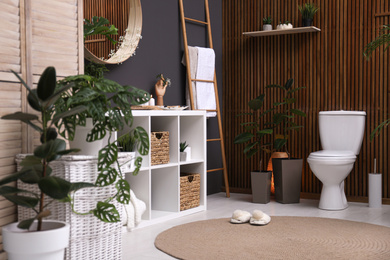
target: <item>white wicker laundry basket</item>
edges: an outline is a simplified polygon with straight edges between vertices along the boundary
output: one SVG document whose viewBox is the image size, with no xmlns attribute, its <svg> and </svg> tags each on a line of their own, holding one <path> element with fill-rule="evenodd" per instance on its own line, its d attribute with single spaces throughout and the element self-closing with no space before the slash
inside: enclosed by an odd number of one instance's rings
<svg viewBox="0 0 390 260">
<path fill-rule="evenodd" d="M 70 242 L 65 254 L 65 259 L 69 260 L 90 259 L 122 259 L 122 223 L 104 223 L 91 214 L 87 215 L 78 215 L 72 212 L 69 204 L 55 201 L 48 206 L 52 214 L 47 218 L 63 221 L 70 224 Z M 50 166 L 53 170 L 52 175 L 61 177 L 71 182 L 86 182 L 95 183 L 98 175 L 97 168 L 97 156 L 73 155 L 67 155 L 56 161 L 51 162 Z M 107 187 L 97 188 L 87 188 L 77 192 L 75 198 L 75 209 L 79 212 L 87 212 L 96 206 L 97 201 L 101 201 L 116 193 L 115 185 L 111 185 Z M 34 216 L 32 210 L 22 207 L 18 207 L 18 216 L 19 220 L 30 218 Z M 121 166 L 122 173 L 124 173 L 125 163 L 134 158 L 127 153 L 119 153 L 118 160 Z M 38 191 L 36 185 L 31 185 L 18 181 L 18 188 L 34 191 Z M 123 215 L 123 205 L 116 201 L 111 201 L 116 207 L 121 216 Z M 26 156 L 25 154 L 16 155 L 16 160 L 18 167 L 18 171 L 21 168 L 19 164 Z M 47 198 L 45 204 L 51 200 Z"/>
</svg>

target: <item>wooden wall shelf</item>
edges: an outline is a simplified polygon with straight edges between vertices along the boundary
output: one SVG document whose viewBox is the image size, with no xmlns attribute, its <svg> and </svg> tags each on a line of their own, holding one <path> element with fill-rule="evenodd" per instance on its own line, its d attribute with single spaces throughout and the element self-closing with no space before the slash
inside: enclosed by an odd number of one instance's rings
<svg viewBox="0 0 390 260">
<path fill-rule="evenodd" d="M 268 36 L 276 35 L 295 34 L 301 33 L 318 32 L 322 30 L 314 26 L 309 26 L 311 27 L 298 27 L 290 29 L 275 30 L 267 31 L 259 31 L 247 32 L 243 32 L 243 36 L 244 35 L 255 37 Z"/>
</svg>

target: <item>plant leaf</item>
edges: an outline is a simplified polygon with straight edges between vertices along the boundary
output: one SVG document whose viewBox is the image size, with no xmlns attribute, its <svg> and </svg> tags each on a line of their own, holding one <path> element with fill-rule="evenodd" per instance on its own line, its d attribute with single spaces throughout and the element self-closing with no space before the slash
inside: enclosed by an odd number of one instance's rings
<svg viewBox="0 0 390 260">
<path fill-rule="evenodd" d="M 43 101 L 46 101 L 54 92 L 56 88 L 56 72 L 55 68 L 50 66 L 45 69 L 40 78 L 38 83 L 37 90 L 37 94 L 39 99 Z"/>
<path fill-rule="evenodd" d="M 42 192 L 54 199 L 60 200 L 66 198 L 71 189 L 72 184 L 69 182 L 61 178 L 54 176 L 49 176 L 41 179 L 38 184 Z"/>
<path fill-rule="evenodd" d="M 285 90 L 289 90 L 293 84 L 294 83 L 294 79 L 290 78 L 292 79 L 290 79 L 285 83 L 284 88 Z"/>
<path fill-rule="evenodd" d="M 257 97 L 258 98 L 253 99 L 248 103 L 249 107 L 253 110 L 257 110 L 261 108 L 262 107 L 264 102 L 265 94 L 262 94 Z"/>
<path fill-rule="evenodd" d="M 77 182 L 75 183 L 71 183 L 70 191 L 76 191 L 80 189 L 93 187 L 97 187 L 95 185 L 91 183 L 81 182 Z"/>
<path fill-rule="evenodd" d="M 135 176 L 138 175 L 139 172 L 142 165 L 142 162 L 143 158 L 139 156 L 137 157 L 136 158 L 134 164 L 136 168 L 135 169 L 133 172 L 134 177 Z"/>
<path fill-rule="evenodd" d="M 33 208 L 38 204 L 39 200 L 38 198 L 29 197 L 25 196 L 13 195 L 4 194 L 3 196 L 8 200 L 20 206 L 28 208 Z"/>
<path fill-rule="evenodd" d="M 113 143 L 109 143 L 99 151 L 98 158 L 98 170 L 100 171 L 104 169 L 108 168 L 117 160 L 118 152 L 118 147 Z"/>
<path fill-rule="evenodd" d="M 19 222 L 18 226 L 17 226 L 18 228 L 26 230 L 30 228 L 30 227 L 33 223 L 35 220 L 35 218 L 29 218 L 31 219 L 27 219 Z"/>
<path fill-rule="evenodd" d="M 254 136 L 254 134 L 247 132 L 245 132 L 240 134 L 235 137 L 234 142 L 235 144 L 239 144 L 247 142 L 251 140 Z"/>
<path fill-rule="evenodd" d="M 138 149 L 137 149 L 140 155 L 144 155 L 142 156 L 148 155 L 149 151 L 149 136 L 145 129 L 139 126 L 138 126 L 133 130 L 134 132 L 134 136 L 139 140 L 138 145 Z"/>
<path fill-rule="evenodd" d="M 100 169 L 100 173 L 97 178 L 95 185 L 99 187 L 102 187 L 107 186 L 112 184 L 116 181 L 118 174 L 116 169 L 114 168 L 106 168 L 101 170 Z"/>
<path fill-rule="evenodd" d="M 274 148 L 277 150 L 281 149 L 285 144 L 286 146 L 287 140 L 288 139 L 276 139 L 274 142 Z"/>
<path fill-rule="evenodd" d="M 93 210 L 93 214 L 99 219 L 104 222 L 111 223 L 118 222 L 120 221 L 120 217 L 119 213 L 113 204 L 112 204 L 105 202 L 98 202 L 95 210 Z"/>
<path fill-rule="evenodd" d="M 303 111 L 296 109 L 290 109 L 290 112 L 299 116 L 306 117 L 306 113 L 303 112 Z"/>
<path fill-rule="evenodd" d="M 118 191 L 117 197 L 117 201 L 122 204 L 129 204 L 130 200 L 130 186 L 128 182 L 126 180 L 122 179 L 116 183 L 116 187 Z"/>
</svg>

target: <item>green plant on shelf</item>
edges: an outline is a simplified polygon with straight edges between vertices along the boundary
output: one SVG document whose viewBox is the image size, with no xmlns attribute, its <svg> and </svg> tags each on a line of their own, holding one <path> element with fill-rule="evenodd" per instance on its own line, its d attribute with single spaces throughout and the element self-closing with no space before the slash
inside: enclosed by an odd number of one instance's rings
<svg viewBox="0 0 390 260">
<path fill-rule="evenodd" d="M 298 5 L 298 10 L 299 10 L 301 14 L 303 19 L 308 19 L 312 20 L 319 9 L 314 3 L 306 3 L 302 5 Z"/>
<path fill-rule="evenodd" d="M 185 150 L 188 146 L 188 144 L 186 142 L 185 140 L 185 142 L 181 142 L 180 145 L 180 152 L 184 152 Z"/>
<path fill-rule="evenodd" d="M 264 17 L 263 20 L 263 24 L 271 24 L 272 23 L 272 19 L 271 16 L 267 16 L 269 17 Z"/>
</svg>

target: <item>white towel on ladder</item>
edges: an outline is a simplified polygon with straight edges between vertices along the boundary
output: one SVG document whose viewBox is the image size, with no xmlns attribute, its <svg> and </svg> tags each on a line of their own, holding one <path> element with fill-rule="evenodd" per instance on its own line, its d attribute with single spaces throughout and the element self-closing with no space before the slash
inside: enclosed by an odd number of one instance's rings
<svg viewBox="0 0 390 260">
<path fill-rule="evenodd" d="M 196 47 L 198 50 L 198 58 L 196 75 L 196 79 L 207 80 L 214 80 L 215 70 L 215 53 L 213 49 L 207 48 Z M 214 83 L 196 81 L 196 105 L 197 109 L 201 109 L 216 110 L 216 101 L 214 87 Z M 217 113 L 215 112 L 207 112 L 207 117 L 215 117 Z"/>
</svg>

